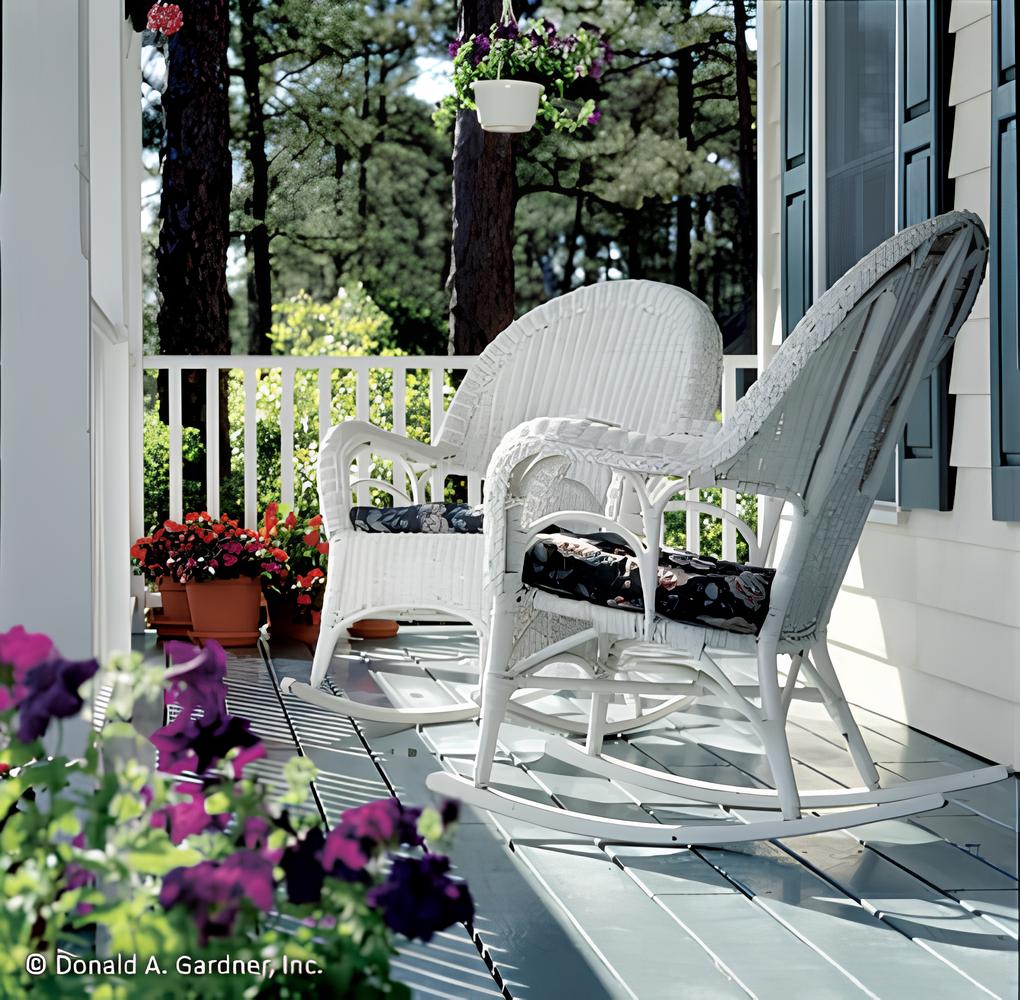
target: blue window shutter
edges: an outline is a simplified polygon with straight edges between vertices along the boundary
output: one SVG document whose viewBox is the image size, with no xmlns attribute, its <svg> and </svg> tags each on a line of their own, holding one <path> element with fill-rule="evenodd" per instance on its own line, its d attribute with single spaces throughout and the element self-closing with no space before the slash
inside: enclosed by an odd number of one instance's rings
<svg viewBox="0 0 1020 1000">
<path fill-rule="evenodd" d="M 946 179 L 950 144 L 947 129 L 948 84 L 951 62 L 948 46 L 948 0 L 897 0 L 899 99 L 897 118 L 899 137 L 897 167 L 898 229 L 944 212 L 950 204 Z M 952 428 L 952 398 L 948 392 L 950 364 L 948 357 L 921 385 L 909 411 L 907 423 L 899 443 L 899 505 L 904 508 L 952 509 L 953 477 L 949 459 Z"/>
<path fill-rule="evenodd" d="M 783 212 L 781 221 L 782 239 L 782 317 L 784 338 L 791 332 L 813 301 L 812 281 L 810 164 L 811 134 L 810 129 L 811 107 L 811 13 L 809 0 L 785 0 L 782 13 L 782 82 L 781 111 Z"/>
<path fill-rule="evenodd" d="M 1017 163 L 1015 54 L 1016 50 L 1015 0 L 1002 0 L 992 8 L 992 104 L 990 285 L 991 339 L 992 515 L 995 520 L 1020 521 L 1020 340 L 1017 317 Z"/>
</svg>

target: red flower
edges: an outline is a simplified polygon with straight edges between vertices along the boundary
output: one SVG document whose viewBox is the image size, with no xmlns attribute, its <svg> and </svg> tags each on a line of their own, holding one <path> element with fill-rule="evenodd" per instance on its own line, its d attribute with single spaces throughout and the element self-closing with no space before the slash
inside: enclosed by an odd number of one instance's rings
<svg viewBox="0 0 1020 1000">
<path fill-rule="evenodd" d="M 319 552 L 324 555 L 328 554 L 329 550 L 329 546 L 328 542 L 320 542 L 316 547 Z"/>
<path fill-rule="evenodd" d="M 279 548 L 275 548 L 270 551 L 274 558 L 281 562 L 285 562 L 288 560 L 288 556 L 285 550 Z"/>
<path fill-rule="evenodd" d="M 156 3 L 149 9 L 147 20 L 147 28 L 152 31 L 158 31 L 169 37 L 179 31 L 183 24 L 183 16 L 179 7 L 175 4 Z"/>
<path fill-rule="evenodd" d="M 303 536 L 303 543 L 309 546 L 316 546 L 320 538 L 319 530 L 314 529 Z"/>
<path fill-rule="evenodd" d="M 323 521 L 323 518 L 321 514 L 318 514 L 313 517 L 309 519 L 307 523 L 309 527 L 315 527 L 321 525 Z"/>
<path fill-rule="evenodd" d="M 291 529 L 296 525 L 297 521 L 295 513 L 292 511 L 288 513 L 288 514 L 284 521 L 284 526 L 289 529 Z"/>
<path fill-rule="evenodd" d="M 310 605 L 312 602 L 311 595 L 304 593 L 298 595 L 297 600 L 297 604 L 302 605 Z"/>
</svg>

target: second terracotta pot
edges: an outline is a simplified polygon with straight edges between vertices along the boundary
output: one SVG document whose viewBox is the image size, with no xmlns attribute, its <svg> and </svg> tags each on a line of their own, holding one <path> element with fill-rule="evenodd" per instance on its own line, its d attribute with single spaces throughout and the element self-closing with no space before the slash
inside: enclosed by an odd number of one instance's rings
<svg viewBox="0 0 1020 1000">
<path fill-rule="evenodd" d="M 348 628 L 349 634 L 354 637 L 364 639 L 376 639 L 391 638 L 397 635 L 399 630 L 399 624 L 395 621 L 384 619 L 363 619 L 356 622 Z"/>
</svg>

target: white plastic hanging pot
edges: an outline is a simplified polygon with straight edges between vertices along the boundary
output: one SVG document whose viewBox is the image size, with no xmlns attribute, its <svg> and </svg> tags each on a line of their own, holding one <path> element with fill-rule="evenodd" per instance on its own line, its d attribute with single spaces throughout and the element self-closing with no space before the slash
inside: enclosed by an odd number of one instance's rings
<svg viewBox="0 0 1020 1000">
<path fill-rule="evenodd" d="M 535 82 L 515 80 L 476 81 L 471 84 L 477 109 L 478 122 L 483 130 L 504 133 L 520 133 L 528 131 L 534 126 L 540 98 L 544 90 L 543 85 Z"/>
</svg>

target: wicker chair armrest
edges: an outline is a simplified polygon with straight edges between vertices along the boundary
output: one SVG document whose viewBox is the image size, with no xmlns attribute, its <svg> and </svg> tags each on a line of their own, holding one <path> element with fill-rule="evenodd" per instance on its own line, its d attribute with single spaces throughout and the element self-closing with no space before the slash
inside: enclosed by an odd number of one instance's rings
<svg viewBox="0 0 1020 1000">
<path fill-rule="evenodd" d="M 351 496 L 351 466 L 359 454 L 367 449 L 376 454 L 394 458 L 419 474 L 453 458 L 451 449 L 436 447 L 378 427 L 365 421 L 349 420 L 331 427 L 321 445 L 318 463 L 318 494 L 327 536 L 332 537 L 340 533 L 354 530 L 349 521 L 349 512 Z"/>
</svg>

